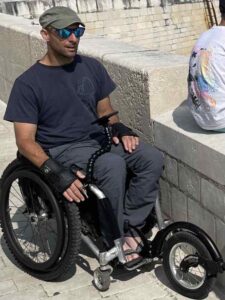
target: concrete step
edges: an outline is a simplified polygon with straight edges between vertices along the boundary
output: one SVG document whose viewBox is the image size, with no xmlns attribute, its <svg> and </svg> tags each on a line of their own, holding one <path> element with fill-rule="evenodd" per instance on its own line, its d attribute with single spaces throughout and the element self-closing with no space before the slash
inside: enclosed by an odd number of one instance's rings
<svg viewBox="0 0 225 300">
<path fill-rule="evenodd" d="M 187 106 L 186 102 L 185 102 L 177 108 L 154 118 L 154 141 L 156 146 L 170 155 L 184 162 L 189 166 L 222 185 L 225 185 L 225 133 L 217 133 L 203 130 L 197 126 Z"/>
</svg>

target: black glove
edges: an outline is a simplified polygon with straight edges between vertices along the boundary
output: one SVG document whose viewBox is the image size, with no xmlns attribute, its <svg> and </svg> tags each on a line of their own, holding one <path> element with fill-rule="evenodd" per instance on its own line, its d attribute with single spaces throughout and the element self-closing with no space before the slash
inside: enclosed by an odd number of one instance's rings
<svg viewBox="0 0 225 300">
<path fill-rule="evenodd" d="M 58 192 L 63 193 L 78 177 L 69 169 L 63 166 L 53 159 L 51 158 L 50 158 L 44 162 L 40 168 L 41 173 L 44 175 L 47 180 Z"/>
<path fill-rule="evenodd" d="M 122 138 L 120 137 L 127 136 L 133 136 L 138 137 L 138 135 L 134 132 L 133 132 L 131 128 L 127 127 L 127 126 L 120 122 L 116 123 L 114 123 L 111 125 L 112 131 L 112 136 L 115 137 Z"/>
</svg>

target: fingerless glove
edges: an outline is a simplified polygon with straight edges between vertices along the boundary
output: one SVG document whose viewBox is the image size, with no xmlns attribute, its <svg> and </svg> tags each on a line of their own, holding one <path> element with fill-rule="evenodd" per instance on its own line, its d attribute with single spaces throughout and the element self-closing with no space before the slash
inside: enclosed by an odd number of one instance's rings
<svg viewBox="0 0 225 300">
<path fill-rule="evenodd" d="M 63 193 L 77 178 L 77 176 L 69 169 L 63 166 L 52 158 L 50 158 L 44 162 L 40 168 L 41 173 L 44 175 L 47 180 L 58 192 Z"/>
<path fill-rule="evenodd" d="M 120 122 L 116 122 L 118 123 L 115 123 L 111 125 L 112 130 L 112 134 L 113 138 L 115 136 L 119 138 L 123 137 L 124 136 L 134 136 L 138 137 L 138 135 L 134 132 L 133 132 L 131 128 L 127 127 L 127 126 Z"/>
</svg>

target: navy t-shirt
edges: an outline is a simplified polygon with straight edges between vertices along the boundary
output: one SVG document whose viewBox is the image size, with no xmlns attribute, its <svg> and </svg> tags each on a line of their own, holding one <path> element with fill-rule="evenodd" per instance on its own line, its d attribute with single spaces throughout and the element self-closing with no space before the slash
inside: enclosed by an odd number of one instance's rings
<svg viewBox="0 0 225 300">
<path fill-rule="evenodd" d="M 99 139 L 103 134 L 101 126 L 91 124 L 97 117 L 96 109 L 98 101 L 108 96 L 115 88 L 115 84 L 111 79 L 102 64 L 95 59 L 83 56 L 76 55 L 74 62 L 70 64 L 62 66 L 46 66 L 38 62 L 17 78 L 12 89 L 4 118 L 7 121 L 37 124 L 37 129 L 36 140 L 45 150 L 62 144 L 91 139 Z"/>
</svg>

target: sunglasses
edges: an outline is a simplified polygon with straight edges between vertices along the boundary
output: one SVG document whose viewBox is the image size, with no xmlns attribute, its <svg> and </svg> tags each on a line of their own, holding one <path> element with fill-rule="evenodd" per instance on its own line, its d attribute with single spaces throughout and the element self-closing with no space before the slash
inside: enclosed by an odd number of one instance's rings
<svg viewBox="0 0 225 300">
<path fill-rule="evenodd" d="M 83 36 L 85 29 L 85 27 L 77 27 L 79 28 L 71 29 L 67 28 L 59 29 L 54 29 L 54 30 L 60 38 L 65 39 L 69 38 L 69 37 L 72 33 L 74 34 L 76 38 L 81 38 L 79 37 Z"/>
</svg>

